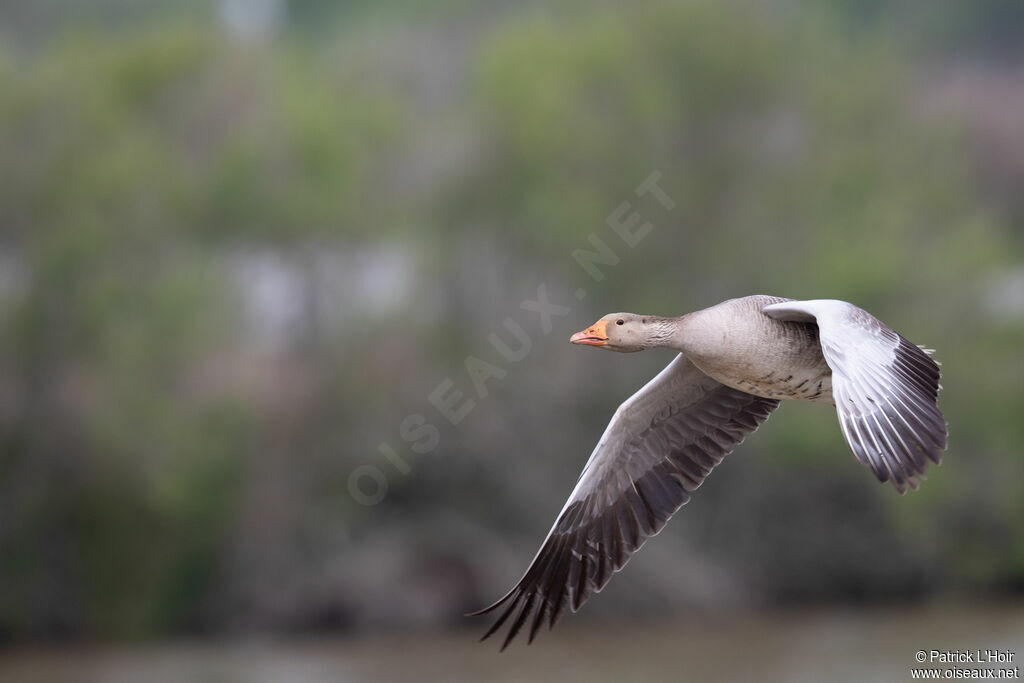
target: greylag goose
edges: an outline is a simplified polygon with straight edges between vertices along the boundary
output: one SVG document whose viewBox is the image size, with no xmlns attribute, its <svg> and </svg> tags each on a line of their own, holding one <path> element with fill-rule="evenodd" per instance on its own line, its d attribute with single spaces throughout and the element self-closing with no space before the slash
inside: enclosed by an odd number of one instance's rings
<svg viewBox="0 0 1024 683">
<path fill-rule="evenodd" d="M 724 457 L 765 421 L 783 398 L 835 405 L 844 439 L 855 457 L 882 481 L 890 481 L 901 494 L 924 478 L 929 459 L 937 465 L 946 446 L 946 421 L 936 405 L 940 372 L 929 351 L 911 343 L 867 312 L 838 299 L 798 301 L 760 294 L 731 300 L 676 318 L 620 313 L 607 315 L 569 339 L 572 343 L 625 353 L 663 346 L 681 352 L 660 373 L 619 406 L 582 471 L 576 485 L 525 574 L 507 594 L 473 616 L 506 607 L 482 639 L 488 638 L 513 616 L 502 650 L 529 620 L 530 643 L 543 623 L 553 626 L 567 605 L 576 612 L 593 592 L 599 592 L 649 536 L 657 534 Z"/>
</svg>

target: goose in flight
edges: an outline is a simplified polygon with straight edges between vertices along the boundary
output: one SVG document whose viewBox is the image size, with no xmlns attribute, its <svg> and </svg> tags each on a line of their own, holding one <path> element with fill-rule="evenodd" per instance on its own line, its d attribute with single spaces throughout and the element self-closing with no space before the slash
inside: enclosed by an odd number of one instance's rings
<svg viewBox="0 0 1024 683">
<path fill-rule="evenodd" d="M 600 591 L 647 539 L 658 532 L 729 452 L 768 418 L 783 399 L 800 400 L 835 405 L 844 439 L 855 457 L 883 482 L 890 481 L 901 494 L 924 478 L 929 459 L 938 465 L 946 447 L 947 425 L 936 404 L 940 372 L 928 349 L 916 346 L 861 308 L 839 300 L 797 300 L 754 294 L 675 318 L 625 313 L 610 314 L 570 338 L 570 342 L 624 353 L 665 346 L 680 352 L 668 366 L 619 406 L 586 464 L 577 483 L 525 574 L 505 596 L 472 616 L 503 610 L 482 639 L 488 638 L 512 618 L 502 650 L 528 622 L 530 643 L 543 623 L 553 626 L 567 605 L 576 612 L 592 593 Z"/>
</svg>

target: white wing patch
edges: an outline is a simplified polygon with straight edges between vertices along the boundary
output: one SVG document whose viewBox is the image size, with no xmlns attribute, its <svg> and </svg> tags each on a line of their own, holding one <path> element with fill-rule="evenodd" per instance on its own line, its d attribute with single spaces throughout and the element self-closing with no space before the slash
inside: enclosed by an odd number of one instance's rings
<svg viewBox="0 0 1024 683">
<path fill-rule="evenodd" d="M 763 309 L 766 314 L 778 320 L 817 321 L 823 354 L 833 373 L 833 396 L 844 438 L 857 459 L 871 468 L 881 481 L 890 481 L 902 494 L 908 485 L 915 489 L 925 476 L 928 460 L 939 464 L 946 445 L 946 422 L 936 404 L 939 388 L 939 366 L 930 356 L 930 351 L 914 345 L 862 309 L 845 302 L 832 300 L 786 302 L 767 306 Z"/>
</svg>

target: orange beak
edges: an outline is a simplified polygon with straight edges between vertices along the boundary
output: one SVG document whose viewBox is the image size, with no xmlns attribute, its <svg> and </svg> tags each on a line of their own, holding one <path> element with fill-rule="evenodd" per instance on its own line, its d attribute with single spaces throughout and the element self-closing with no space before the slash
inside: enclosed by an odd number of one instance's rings
<svg viewBox="0 0 1024 683">
<path fill-rule="evenodd" d="M 570 342 L 576 344 L 596 346 L 603 346 L 608 343 L 607 326 L 608 322 L 604 320 L 600 320 L 585 330 L 574 334 L 570 338 Z"/>
</svg>

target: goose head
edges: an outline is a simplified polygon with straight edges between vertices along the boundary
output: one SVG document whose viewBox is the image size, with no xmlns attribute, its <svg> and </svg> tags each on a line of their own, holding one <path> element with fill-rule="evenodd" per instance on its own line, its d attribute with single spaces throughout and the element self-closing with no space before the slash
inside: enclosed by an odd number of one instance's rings
<svg viewBox="0 0 1024 683">
<path fill-rule="evenodd" d="M 576 344 L 600 347 L 607 350 L 621 352 L 634 352 L 663 345 L 670 339 L 672 331 L 670 321 L 664 318 L 623 312 L 607 314 L 586 329 L 571 336 L 569 342 Z"/>
</svg>

